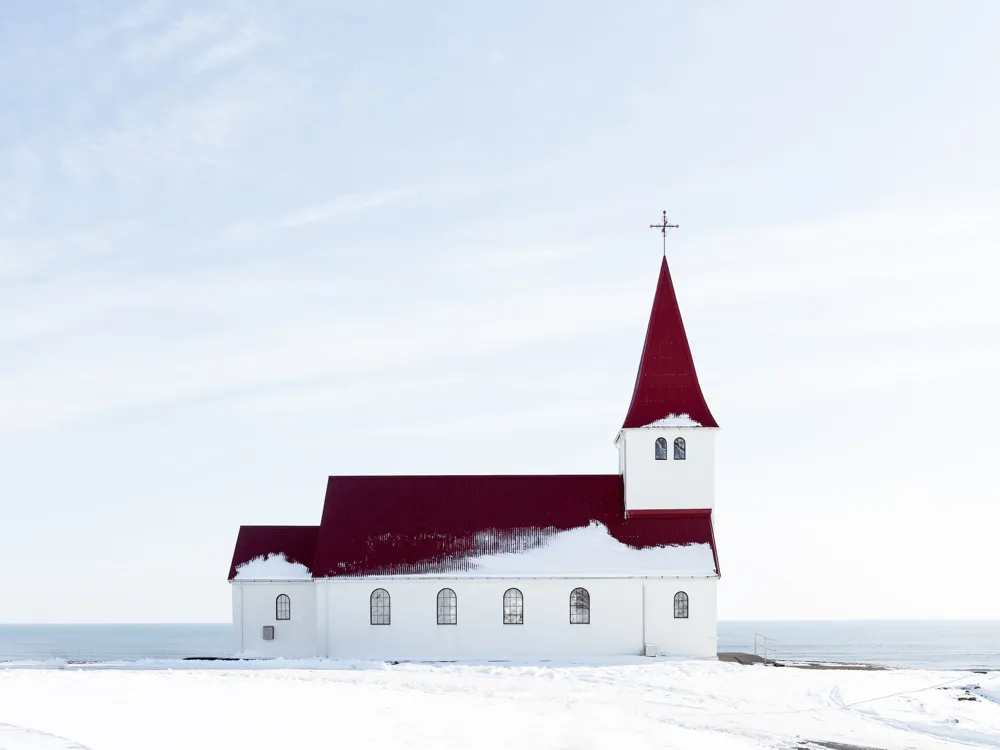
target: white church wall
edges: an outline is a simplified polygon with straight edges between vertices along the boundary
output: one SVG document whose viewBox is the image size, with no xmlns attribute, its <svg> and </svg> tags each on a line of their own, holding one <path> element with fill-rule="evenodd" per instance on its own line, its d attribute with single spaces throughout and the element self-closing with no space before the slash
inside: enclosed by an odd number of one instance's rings
<svg viewBox="0 0 1000 750">
<path fill-rule="evenodd" d="M 317 640 L 316 583 L 312 580 L 299 581 L 236 581 L 232 583 L 234 606 L 234 623 L 239 622 L 239 628 L 234 627 L 238 642 L 237 653 L 250 656 L 314 657 L 318 655 Z M 277 620 L 276 601 L 280 594 L 289 595 L 291 619 L 287 620 Z M 274 640 L 266 641 L 263 637 L 264 625 L 275 626 Z M 241 612 L 235 611 L 238 606 Z"/>
<path fill-rule="evenodd" d="M 242 619 L 243 607 L 242 594 L 243 590 L 241 585 L 237 584 L 231 584 L 232 600 L 232 608 L 233 612 L 232 621 L 233 654 L 241 654 L 243 651 L 243 623 Z"/>
<path fill-rule="evenodd" d="M 693 578 L 689 579 L 649 579 L 645 581 L 646 642 L 656 647 L 660 654 L 670 656 L 701 657 L 715 657 L 717 653 L 717 579 Z M 674 597 L 679 590 L 688 594 L 688 618 L 674 618 Z"/>
<path fill-rule="evenodd" d="M 508 578 L 487 580 L 396 578 L 325 580 L 317 584 L 327 589 L 328 655 L 332 658 L 440 660 L 461 659 L 573 658 L 640 654 L 643 649 L 643 591 L 644 579 L 564 579 Z M 704 611 L 682 626 L 656 624 L 654 634 L 664 642 L 656 646 L 671 654 L 715 656 L 715 602 L 711 600 L 711 612 Z M 658 618 L 666 605 L 650 604 L 649 597 L 668 597 L 671 617 L 673 596 L 680 586 L 688 587 L 693 601 L 703 601 L 713 589 L 690 584 L 699 579 L 655 580 L 656 590 L 646 592 L 648 609 Z M 445 587 L 455 590 L 458 603 L 458 624 L 438 626 L 436 616 L 437 593 Z M 503 624 L 503 593 L 510 587 L 518 588 L 524 596 L 524 624 L 518 625 Z M 377 588 L 385 588 L 391 596 L 391 625 L 370 625 L 370 594 Z M 590 624 L 570 624 L 570 592 L 579 585 L 589 591 L 591 603 Z"/>
<path fill-rule="evenodd" d="M 627 510 L 709 509 L 714 507 L 714 440 L 716 430 L 711 428 L 638 428 L 623 430 L 619 440 L 619 449 L 624 459 L 625 503 Z M 673 450 L 674 438 L 684 438 L 686 445 L 686 459 L 675 461 Z M 667 442 L 667 460 L 655 460 L 655 440 L 662 436 Z"/>
</svg>

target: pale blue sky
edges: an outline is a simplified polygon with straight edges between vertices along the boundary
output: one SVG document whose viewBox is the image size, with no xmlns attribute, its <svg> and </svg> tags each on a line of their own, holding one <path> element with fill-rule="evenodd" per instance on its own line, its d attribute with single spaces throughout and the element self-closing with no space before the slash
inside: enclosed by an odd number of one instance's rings
<svg viewBox="0 0 1000 750">
<path fill-rule="evenodd" d="M 723 572 L 719 615 L 726 618 L 1000 617 L 997 576 L 1000 320 L 996 291 L 1000 181 L 1000 5 L 991 2 L 475 3 L 274 2 L 26 3 L 4 1 L 0 34 L 0 621 L 223 621 L 229 618 L 228 564 L 239 523 L 318 523 L 327 474 L 614 472 L 613 439 L 628 406 L 659 262 L 661 240 L 648 227 L 665 207 L 682 228 L 669 239 L 670 261 L 704 390 L 718 421 L 717 530 Z"/>
</svg>

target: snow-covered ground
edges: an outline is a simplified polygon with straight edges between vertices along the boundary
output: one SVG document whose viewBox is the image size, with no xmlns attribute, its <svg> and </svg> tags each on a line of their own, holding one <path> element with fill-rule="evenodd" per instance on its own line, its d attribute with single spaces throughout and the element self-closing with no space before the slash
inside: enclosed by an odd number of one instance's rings
<svg viewBox="0 0 1000 750">
<path fill-rule="evenodd" d="M 182 662 L 54 668 L 0 668 L 0 747 L 4 750 L 89 749 L 94 750 L 376 748 L 576 749 L 617 748 L 819 748 L 810 741 L 882 748 L 1000 747 L 1000 675 L 908 670 L 880 671 L 817 671 L 704 662 L 635 661 L 602 666 L 406 665 L 266 662 L 247 667 L 221 661 L 199 669 Z"/>
</svg>

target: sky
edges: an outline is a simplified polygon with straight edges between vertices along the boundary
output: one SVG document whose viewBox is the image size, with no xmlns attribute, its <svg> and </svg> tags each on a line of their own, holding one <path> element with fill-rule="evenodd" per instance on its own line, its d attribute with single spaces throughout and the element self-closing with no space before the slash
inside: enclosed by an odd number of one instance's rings
<svg viewBox="0 0 1000 750">
<path fill-rule="evenodd" d="M 1000 5 L 990 2 L 580 2 L 436 3 L 227 1 L 19 3 L 6 1 L 0 22 L 0 622 L 224 622 L 231 617 L 228 565 L 239 524 L 318 524 L 328 474 L 614 473 L 618 465 L 613 440 L 628 407 L 661 256 L 661 237 L 648 227 L 666 210 L 676 224 L 666 248 L 704 394 L 718 422 L 716 526 L 722 572 L 718 615 L 730 619 L 998 618 L 1000 304 L 995 292 L 1000 242 Z"/>
</svg>

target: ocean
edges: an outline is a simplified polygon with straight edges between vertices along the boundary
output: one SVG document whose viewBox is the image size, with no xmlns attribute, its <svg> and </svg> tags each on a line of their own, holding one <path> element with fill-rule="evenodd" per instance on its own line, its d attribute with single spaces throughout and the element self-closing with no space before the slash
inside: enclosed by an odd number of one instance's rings
<svg viewBox="0 0 1000 750">
<path fill-rule="evenodd" d="M 1000 620 L 969 620 L 965 621 L 827 621 L 747 622 L 725 621 L 719 623 L 719 651 L 753 652 L 754 634 L 768 636 L 777 646 L 779 659 L 825 662 L 856 662 L 928 669 L 981 669 L 1000 670 Z M 92 662 L 231 656 L 230 624 L 18 625 L 0 625 L 0 661 L 34 661 L 59 660 Z"/>
</svg>

